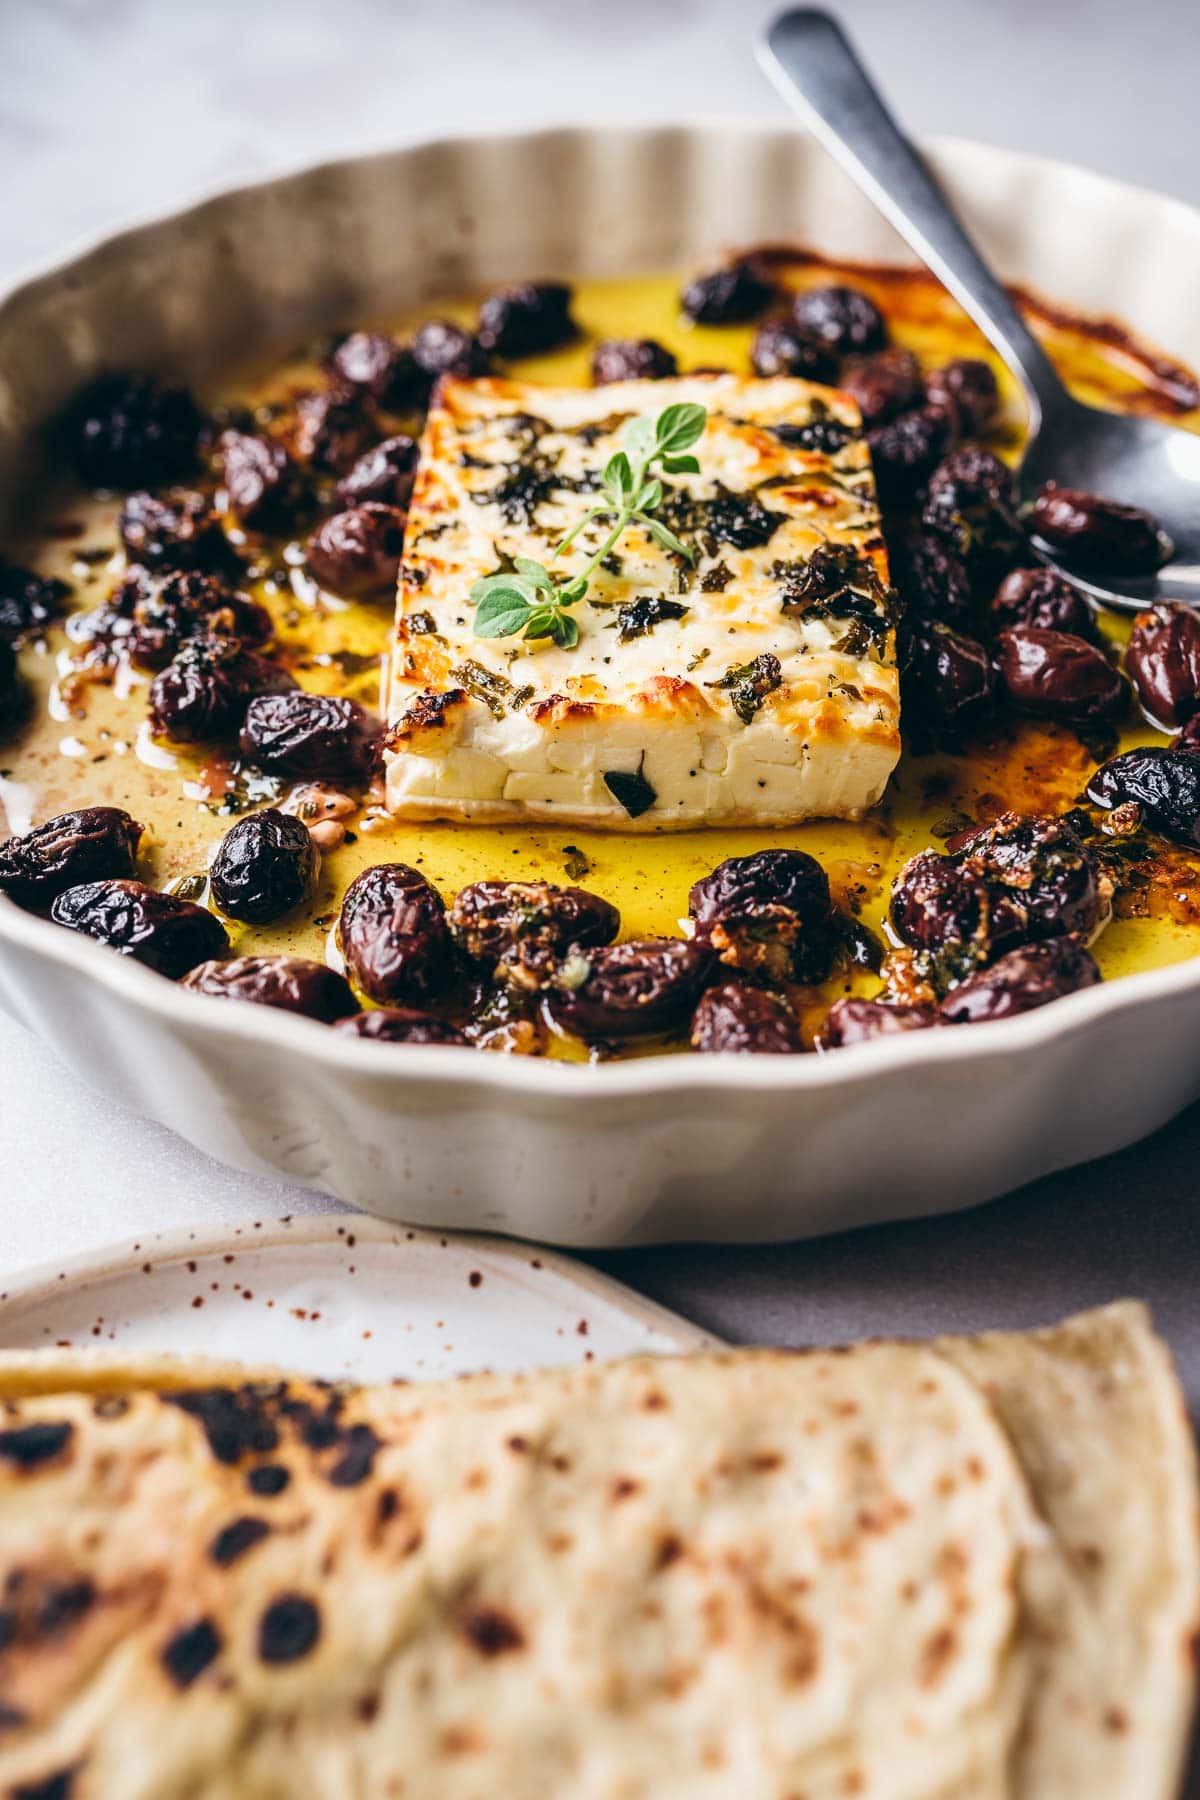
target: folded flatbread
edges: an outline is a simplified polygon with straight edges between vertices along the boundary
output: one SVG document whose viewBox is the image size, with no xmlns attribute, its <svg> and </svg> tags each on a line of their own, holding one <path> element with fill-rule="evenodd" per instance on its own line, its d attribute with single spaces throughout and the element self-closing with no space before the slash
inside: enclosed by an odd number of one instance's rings
<svg viewBox="0 0 1200 1800">
<path fill-rule="evenodd" d="M 47 1800 L 297 1800 L 395 1796 L 402 1800 L 709 1800 L 960 1800 L 1157 1800 L 1177 1791 L 1191 1705 L 1200 1578 L 1193 1446 L 1169 1358 L 1140 1305 L 1122 1302 L 1043 1331 L 799 1354 L 752 1350 L 446 1382 L 351 1389 L 146 1359 L 128 1363 L 67 1354 L 0 1355 L 0 1795 Z"/>
</svg>

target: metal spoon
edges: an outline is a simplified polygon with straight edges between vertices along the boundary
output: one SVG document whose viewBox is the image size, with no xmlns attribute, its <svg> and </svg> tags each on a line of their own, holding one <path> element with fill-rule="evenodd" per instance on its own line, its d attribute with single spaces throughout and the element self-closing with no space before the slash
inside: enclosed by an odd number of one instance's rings
<svg viewBox="0 0 1200 1800">
<path fill-rule="evenodd" d="M 1050 479 L 1146 509 L 1162 526 L 1174 547 L 1169 561 L 1155 575 L 1131 577 L 1117 573 L 1100 580 L 1060 565 L 1049 546 L 1034 543 L 1039 554 L 1098 604 L 1136 609 L 1158 599 L 1200 604 L 1200 437 L 1144 418 L 1117 415 L 1081 404 L 1067 392 L 1007 291 L 984 262 L 925 163 L 893 119 L 836 20 L 821 9 L 800 7 L 781 14 L 767 27 L 758 43 L 759 62 L 787 101 L 971 317 L 1024 386 L 1029 406 L 1029 437 L 1018 476 L 1025 496 Z"/>
</svg>

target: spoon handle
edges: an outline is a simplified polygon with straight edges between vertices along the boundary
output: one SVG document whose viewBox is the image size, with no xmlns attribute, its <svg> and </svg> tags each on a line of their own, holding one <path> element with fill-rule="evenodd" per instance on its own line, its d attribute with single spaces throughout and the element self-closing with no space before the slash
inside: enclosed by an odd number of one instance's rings
<svg viewBox="0 0 1200 1800">
<path fill-rule="evenodd" d="M 778 15 L 758 43 L 761 65 L 789 104 L 966 311 L 1027 389 L 1035 428 L 1042 416 L 1067 400 L 1065 392 L 1045 354 L 1001 282 L 986 265 L 921 157 L 896 123 L 835 18 L 819 8 L 799 7 Z"/>
</svg>

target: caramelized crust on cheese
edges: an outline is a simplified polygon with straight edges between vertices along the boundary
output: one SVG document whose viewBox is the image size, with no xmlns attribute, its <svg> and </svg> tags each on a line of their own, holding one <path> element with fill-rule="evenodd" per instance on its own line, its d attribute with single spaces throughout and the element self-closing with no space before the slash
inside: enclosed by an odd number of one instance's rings
<svg viewBox="0 0 1200 1800">
<path fill-rule="evenodd" d="M 900 753 L 894 621 L 869 459 L 857 409 L 847 395 L 798 380 L 694 375 L 672 380 L 614 383 L 595 390 L 555 389 L 491 378 L 443 383 L 429 414 L 409 516 L 389 686 L 388 805 L 400 817 L 559 821 L 625 830 L 740 824 L 784 825 L 815 816 L 856 818 L 879 799 Z M 691 568 L 632 525 L 574 610 L 581 642 L 567 651 L 548 640 L 475 638 L 470 586 L 520 554 L 543 562 L 595 498 L 599 476 L 630 418 L 694 400 L 709 409 L 698 474 L 671 476 L 659 516 L 698 553 Z M 592 540 L 587 530 L 555 568 L 580 569 Z"/>
</svg>

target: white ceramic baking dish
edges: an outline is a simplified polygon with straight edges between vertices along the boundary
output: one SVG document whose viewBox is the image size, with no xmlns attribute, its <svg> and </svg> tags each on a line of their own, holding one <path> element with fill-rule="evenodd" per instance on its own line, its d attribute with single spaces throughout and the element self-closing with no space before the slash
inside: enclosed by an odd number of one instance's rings
<svg viewBox="0 0 1200 1800">
<path fill-rule="evenodd" d="M 593 1067 L 348 1040 L 302 1018 L 193 996 L 85 939 L 30 917 L 0 899 L 0 1003 L 47 1040 L 79 1076 L 235 1165 L 279 1172 L 386 1216 L 583 1246 L 674 1238 L 766 1240 L 963 1207 L 1055 1168 L 1108 1152 L 1152 1130 L 1200 1093 L 1200 961 L 1089 990 L 1019 1019 L 950 1033 L 912 1034 L 821 1059 L 668 1057 Z M 229 194 L 119 236 L 22 285 L 0 305 L 0 493 L 14 510 L 32 473 L 34 429 L 100 366 L 149 365 L 200 379 L 254 346 L 289 348 L 316 331 L 505 277 L 680 267 L 735 245 L 786 238 L 837 254 L 903 260 L 897 240 L 821 152 L 796 131 L 725 123 L 626 130 L 569 130 L 446 141 L 326 166 Z M 964 142 L 931 145 L 934 164 L 1000 271 L 1071 307 L 1115 315 L 1185 363 L 1200 364 L 1200 213 L 1073 168 Z"/>
</svg>

